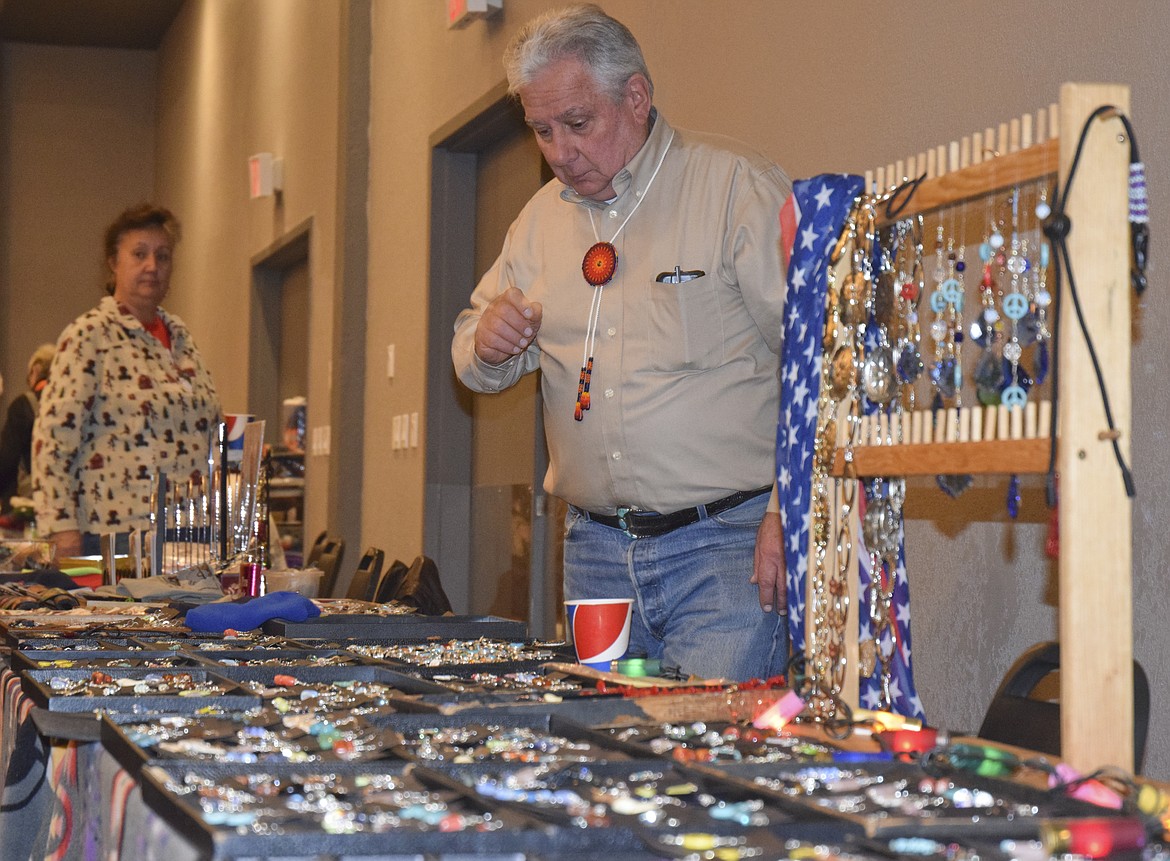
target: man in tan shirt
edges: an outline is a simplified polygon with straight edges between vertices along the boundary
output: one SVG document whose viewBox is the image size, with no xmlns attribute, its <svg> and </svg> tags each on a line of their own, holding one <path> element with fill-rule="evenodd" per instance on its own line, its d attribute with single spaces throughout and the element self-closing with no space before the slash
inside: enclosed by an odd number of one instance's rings
<svg viewBox="0 0 1170 861">
<path fill-rule="evenodd" d="M 459 379 L 478 392 L 500 391 L 540 367 L 550 462 L 544 488 L 569 502 L 565 544 L 565 597 L 635 597 L 630 651 L 706 677 L 760 678 L 782 671 L 787 651 L 782 618 L 785 584 L 779 505 L 768 501 L 775 477 L 774 450 L 779 397 L 779 357 L 786 286 L 781 268 L 779 212 L 791 186 L 781 169 L 736 141 L 672 128 L 652 105 L 653 87 L 640 48 L 627 28 L 592 5 L 550 13 L 524 26 L 504 57 L 511 91 L 519 97 L 542 152 L 557 178 L 532 197 L 509 231 L 503 249 L 456 323 L 452 352 Z"/>
</svg>

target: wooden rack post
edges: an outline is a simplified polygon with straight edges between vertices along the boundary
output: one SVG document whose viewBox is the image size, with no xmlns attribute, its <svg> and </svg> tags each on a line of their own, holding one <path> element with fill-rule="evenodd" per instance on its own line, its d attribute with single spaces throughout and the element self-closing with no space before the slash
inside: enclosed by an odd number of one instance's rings
<svg viewBox="0 0 1170 861">
<path fill-rule="evenodd" d="M 1061 645 L 1061 698 L 1062 758 L 1084 772 L 1107 764 L 1133 770 L 1133 732 L 1118 730 L 1133 725 L 1131 507 L 1116 462 L 1091 359 L 1075 317 L 1067 280 L 1061 281 L 1059 413 L 1057 463 L 1060 480 L 1059 637 Z M 1081 302 L 1108 391 L 1121 449 L 1128 462 L 1131 418 L 1128 187 L 1129 142 L 1120 120 L 1106 114 L 1088 136 L 1065 211 L 1073 225 L 1067 244 Z M 928 152 L 873 172 L 879 192 L 889 190 L 913 176 L 927 174 L 899 218 L 947 207 L 1059 171 L 1059 189 L 1064 189 L 1082 128 L 1096 107 L 1109 104 L 1128 114 L 1130 90 L 1125 85 L 1063 84 L 1059 104 L 1039 113 L 1035 145 L 1031 116 Z M 854 477 L 967 473 L 998 474 L 1047 472 L 1048 456 L 1046 404 L 1040 404 L 1040 417 L 999 407 L 1000 415 L 964 410 L 946 418 L 945 427 L 933 441 L 905 434 L 906 443 L 855 446 L 847 475 Z M 856 620 L 852 609 L 845 654 L 856 656 Z M 842 695 L 855 706 L 857 685 L 854 677 Z M 998 426 L 1012 429 L 988 439 L 980 430 Z M 836 476 L 846 475 L 843 451 L 837 451 Z"/>
<path fill-rule="evenodd" d="M 1066 282 L 1062 286 L 1058 467 L 1060 478 L 1059 626 L 1062 670 L 1060 675 L 1062 754 L 1074 767 L 1086 771 L 1106 764 L 1133 770 L 1132 568 L 1131 509 L 1113 452 L 1089 354 L 1073 313 Z M 1122 451 L 1128 462 L 1131 434 L 1130 352 L 1131 344 L 1131 290 L 1129 279 L 1128 173 L 1129 143 L 1120 120 L 1095 120 L 1107 126 L 1089 133 L 1066 208 L 1073 226 L 1068 238 L 1069 255 L 1082 305 L 1105 380 Z M 1067 84 L 1061 88 L 1060 177 L 1064 189 L 1081 127 L 1095 108 L 1107 104 L 1129 113 L 1128 86 Z"/>
</svg>

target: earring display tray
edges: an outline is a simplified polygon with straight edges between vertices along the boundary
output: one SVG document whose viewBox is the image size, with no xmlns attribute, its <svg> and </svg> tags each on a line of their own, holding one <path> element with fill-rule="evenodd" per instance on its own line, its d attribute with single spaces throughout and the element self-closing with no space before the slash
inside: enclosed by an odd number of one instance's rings
<svg viewBox="0 0 1170 861">
<path fill-rule="evenodd" d="M 398 762 L 315 765 L 227 765 L 212 763 L 168 763 L 149 766 L 140 773 L 144 802 L 212 859 L 285 856 L 472 856 L 564 858 L 578 853 L 591 856 L 637 852 L 641 845 L 627 829 L 551 828 L 541 821 L 467 794 L 418 781 L 410 764 Z"/>
<path fill-rule="evenodd" d="M 257 649 L 271 649 L 304 648 L 300 645 L 283 637 L 268 635 L 253 631 L 234 634 L 196 632 L 185 631 L 166 635 L 149 636 L 136 636 L 135 640 L 145 648 L 156 649 L 187 650 L 201 652 L 221 652 Z"/>
<path fill-rule="evenodd" d="M 74 616 L 56 615 L 58 616 L 20 619 L 10 619 L 6 622 L 0 621 L 0 629 L 8 646 L 17 649 L 25 639 L 59 637 L 93 638 L 108 635 L 115 637 L 132 637 L 142 634 L 172 634 L 185 629 L 177 622 L 155 622 L 146 617 L 131 617 L 108 615 Z"/>
<path fill-rule="evenodd" d="M 404 668 L 344 650 L 324 649 L 292 649 L 288 650 L 255 650 L 251 652 L 200 653 L 197 659 L 227 676 L 244 680 L 257 680 L 272 679 L 277 675 L 291 676 L 300 680 L 341 680 L 352 678 L 377 681 L 394 688 L 402 694 L 445 693 L 448 688 L 412 672 L 403 672 Z M 261 656 L 256 661 L 248 656 Z"/>
<path fill-rule="evenodd" d="M 198 660 L 186 654 L 139 650 L 121 651 L 111 650 L 79 650 L 71 651 L 49 650 L 20 650 L 12 653 L 12 665 L 15 670 L 62 669 L 85 668 L 92 669 L 119 668 L 151 668 L 156 669 L 203 666 Z"/>
<path fill-rule="evenodd" d="M 726 721 L 703 721 L 604 726 L 600 722 L 588 721 L 590 728 L 582 727 L 581 732 L 584 736 L 625 751 L 634 757 L 662 757 L 682 763 L 763 763 L 778 762 L 802 764 L 821 763 L 860 758 L 860 754 L 803 737 L 759 730 L 750 725 L 730 723 Z M 885 754 L 877 754 L 883 758 L 890 758 Z"/>
<path fill-rule="evenodd" d="M 446 716 L 500 712 L 518 713 L 539 712 L 566 719 L 606 724 L 645 719 L 637 701 L 612 694 L 599 694 L 595 692 L 591 695 L 520 694 L 514 693 L 482 694 L 448 693 L 397 697 L 391 703 L 401 713 L 411 712 L 430 713 Z"/>
<path fill-rule="evenodd" d="M 526 662 L 536 664 L 563 658 L 570 650 L 567 644 L 525 640 L 511 640 L 487 637 L 471 638 L 436 638 L 423 642 L 357 643 L 349 646 L 350 651 L 370 659 L 413 668 L 442 669 L 495 665 Z"/>
<path fill-rule="evenodd" d="M 217 671 L 261 698 L 264 709 L 273 710 L 273 722 L 288 714 L 315 714 L 326 718 L 334 713 L 350 712 L 363 715 L 375 712 L 393 712 L 405 694 L 396 685 L 401 675 L 377 666 L 355 665 L 348 666 L 257 667 L 224 667 Z"/>
<path fill-rule="evenodd" d="M 174 714 L 155 715 L 146 720 L 129 715 L 103 714 L 100 735 L 103 746 L 131 775 L 136 775 L 144 765 L 169 761 L 216 762 L 242 764 L 265 763 L 269 764 L 367 762 L 394 757 L 401 740 L 396 730 L 372 719 L 381 716 L 337 712 L 327 718 L 313 714 L 281 714 L 266 708 L 243 712 L 212 715 Z"/>
<path fill-rule="evenodd" d="M 141 774 L 143 802 L 211 860 L 247 857 L 388 857 L 523 857 L 528 859 L 642 861 L 652 858 L 847 858 L 853 861 L 886 861 L 895 855 L 888 846 L 819 822 L 792 820 L 760 800 L 662 768 L 661 762 L 597 765 L 589 775 L 553 773 L 518 777 L 520 769 L 488 770 L 469 765 L 438 769 L 391 762 L 334 765 L 325 770 L 308 765 L 242 765 L 170 763 L 148 766 Z M 527 785 L 530 801 L 505 800 L 476 790 L 475 786 L 494 779 L 512 784 L 519 796 Z M 595 802 L 587 814 L 576 817 L 563 803 L 559 812 L 552 799 L 558 791 L 562 800 L 577 792 Z M 735 817 L 767 817 L 770 824 L 741 826 Z M 940 847 L 938 859 L 957 857 L 955 844 Z M 646 792 L 656 781 L 675 795 Z M 621 784 L 640 787 L 641 795 L 621 794 Z M 1004 858 L 991 851 L 982 857 Z"/>
<path fill-rule="evenodd" d="M 702 773 L 658 759 L 600 762 L 559 766 L 490 763 L 420 766 L 414 773 L 422 783 L 482 796 L 517 813 L 543 818 L 561 828 L 630 828 L 654 858 L 838 858 L 862 861 L 899 857 L 889 846 L 866 838 L 859 827 L 802 810 L 798 816 L 774 804 L 751 788 L 724 781 L 717 772 Z M 960 847 L 939 845 L 939 858 L 977 857 L 955 853 Z M 984 858 L 1006 857 L 985 849 Z"/>
<path fill-rule="evenodd" d="M 320 639 L 341 638 L 368 639 L 372 641 L 403 640 L 423 640 L 435 637 L 447 639 L 489 637 L 504 640 L 523 640 L 529 636 L 526 622 L 487 615 L 458 615 L 444 616 L 398 615 L 382 616 L 363 614 L 335 614 L 322 616 L 300 622 L 276 619 L 266 622 L 261 629 L 267 633 L 297 639 Z"/>
<path fill-rule="evenodd" d="M 134 639 L 113 637 L 97 639 L 72 636 L 57 636 L 49 637 L 35 636 L 20 639 L 11 646 L 13 650 L 69 652 L 126 651 L 138 651 L 143 649 L 142 645 Z"/>
<path fill-rule="evenodd" d="M 412 714 L 396 714 L 384 719 L 372 719 L 395 730 L 399 737 L 394 755 L 427 764 L 491 762 L 542 765 L 584 763 L 629 758 L 624 752 L 582 737 L 579 725 L 553 714 L 485 708 L 452 715 Z"/>
<path fill-rule="evenodd" d="M 718 774 L 792 811 L 816 812 L 851 824 L 873 839 L 900 835 L 941 839 L 1037 839 L 1041 822 L 1049 819 L 1107 816 L 1117 813 L 1021 783 L 981 777 L 966 772 L 927 770 L 910 763 L 877 761 L 868 763 L 748 764 L 692 765 L 700 773 Z"/>
<path fill-rule="evenodd" d="M 227 668 L 288 668 L 292 669 L 355 666 L 363 663 L 363 659 L 351 652 L 340 649 L 290 649 L 259 648 L 255 649 L 204 650 L 193 652 L 201 662 L 218 667 Z"/>
<path fill-rule="evenodd" d="M 622 825 L 664 826 L 669 820 L 672 831 L 764 828 L 794 821 L 792 814 L 770 805 L 759 794 L 739 785 L 721 781 L 717 776 L 688 774 L 666 761 L 644 760 L 599 761 L 585 764 L 543 764 L 534 766 L 510 763 L 420 765 L 415 773 L 422 782 L 451 789 L 559 825 L 575 827 L 610 827 Z"/>
<path fill-rule="evenodd" d="M 259 706 L 259 698 L 232 681 L 201 667 L 166 669 L 131 668 L 123 669 L 110 667 L 103 670 L 79 669 L 24 670 L 22 674 L 22 689 L 35 705 L 50 711 L 75 713 L 101 711 L 136 714 L 151 713 L 193 713 L 201 709 L 242 710 Z"/>
<path fill-rule="evenodd" d="M 430 675 L 433 681 L 443 686 L 450 692 L 465 695 L 469 698 L 499 696 L 544 698 L 594 696 L 599 694 L 595 681 L 577 678 L 563 672 L 551 671 L 542 665 L 540 669 L 526 671 L 488 672 L 478 667 L 459 667 Z"/>
</svg>

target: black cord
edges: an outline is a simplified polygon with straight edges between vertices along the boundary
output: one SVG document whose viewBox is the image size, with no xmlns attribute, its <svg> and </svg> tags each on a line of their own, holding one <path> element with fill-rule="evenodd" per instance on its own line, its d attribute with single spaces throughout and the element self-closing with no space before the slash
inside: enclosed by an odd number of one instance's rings
<svg viewBox="0 0 1170 861">
<path fill-rule="evenodd" d="M 927 178 L 927 174 L 923 173 L 919 176 L 909 180 L 896 187 L 886 202 L 885 209 L 887 221 L 894 221 L 901 212 L 910 202 L 919 185 Z M 895 208 L 895 203 L 904 192 L 906 197 L 898 203 Z"/>
<path fill-rule="evenodd" d="M 1062 263 L 1068 280 L 1068 293 L 1094 369 L 1108 426 L 1112 437 L 1111 442 L 1128 497 L 1133 498 L 1136 493 L 1134 479 L 1121 451 L 1105 381 L 1079 298 L 1066 241 L 1073 225 L 1064 210 L 1088 135 L 1095 120 L 1104 113 L 1113 112 L 1122 120 L 1129 137 L 1131 164 L 1138 160 L 1137 145 L 1129 119 L 1112 105 L 1103 105 L 1093 111 L 1083 126 L 1062 194 L 1058 194 L 1056 207 L 1043 228 L 1056 256 L 1055 267 L 1059 291 L 1060 270 Z M 1050 505 L 1055 499 L 1055 433 L 1051 445 L 1048 484 Z M 1053 376 L 1055 391 L 1058 378 L 1059 358 L 1057 354 Z M 1052 421 L 1055 427 L 1057 405 L 1054 397 Z M 1058 298 L 1055 313 L 1059 314 L 1060 303 Z M 1133 230 L 1134 238 L 1139 231 Z"/>
<path fill-rule="evenodd" d="M 1057 449 L 1059 408 L 1060 354 L 1060 332 L 1062 284 L 1061 271 L 1058 258 L 1054 267 L 1053 314 L 1053 325 L 1051 341 L 1051 398 L 1052 404 L 1049 427 L 1049 456 L 1045 490 L 1047 506 L 1051 509 L 1056 507 L 1058 501 L 1057 474 Z M 1058 186 L 1054 191 L 1054 199 L 1060 200 Z"/>
</svg>

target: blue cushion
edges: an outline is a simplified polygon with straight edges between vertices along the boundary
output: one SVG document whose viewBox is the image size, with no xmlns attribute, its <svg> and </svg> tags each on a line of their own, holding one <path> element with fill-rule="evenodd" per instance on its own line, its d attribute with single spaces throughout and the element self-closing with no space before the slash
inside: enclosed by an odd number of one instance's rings
<svg viewBox="0 0 1170 861">
<path fill-rule="evenodd" d="M 186 614 L 186 624 L 191 630 L 201 632 L 222 632 L 228 629 L 243 631 L 255 629 L 270 619 L 279 618 L 295 622 L 301 622 L 320 615 L 320 609 L 309 599 L 292 591 L 278 591 L 240 603 L 213 603 L 193 608 Z"/>
</svg>

